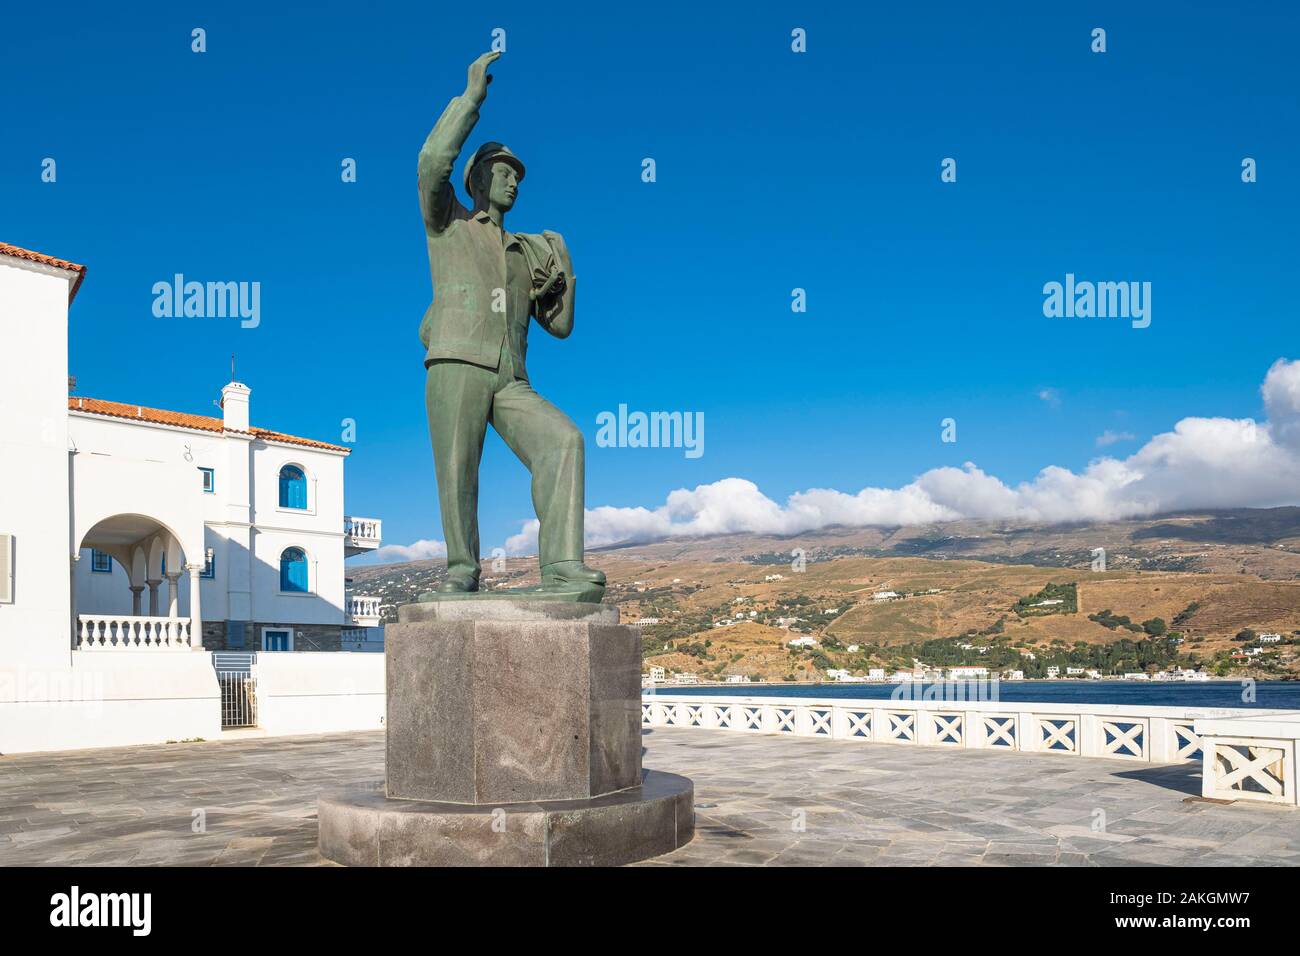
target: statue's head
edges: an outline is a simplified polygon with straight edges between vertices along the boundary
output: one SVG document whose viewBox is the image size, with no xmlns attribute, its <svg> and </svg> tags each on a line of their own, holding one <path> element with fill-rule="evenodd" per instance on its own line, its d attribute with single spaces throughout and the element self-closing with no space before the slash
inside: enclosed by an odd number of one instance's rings
<svg viewBox="0 0 1300 956">
<path fill-rule="evenodd" d="M 512 208 L 516 199 L 519 185 L 526 173 L 522 162 L 504 145 L 490 141 L 479 148 L 466 166 L 465 177 L 466 188 L 473 200 L 475 209 L 485 209 L 493 206 L 504 212 Z"/>
</svg>

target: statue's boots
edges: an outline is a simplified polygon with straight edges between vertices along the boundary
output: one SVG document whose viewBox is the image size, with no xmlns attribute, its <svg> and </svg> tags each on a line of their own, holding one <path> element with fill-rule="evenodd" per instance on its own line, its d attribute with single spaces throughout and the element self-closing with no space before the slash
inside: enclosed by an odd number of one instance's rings
<svg viewBox="0 0 1300 956">
<path fill-rule="evenodd" d="M 478 592 L 479 588 L 479 582 L 477 578 L 468 578 L 450 577 L 436 587 L 437 593 L 446 594 Z"/>
<path fill-rule="evenodd" d="M 588 567 L 580 561 L 563 561 L 544 566 L 541 570 L 541 589 L 547 591 L 583 591 L 595 588 L 603 589 L 607 581 L 604 573 Z"/>
</svg>

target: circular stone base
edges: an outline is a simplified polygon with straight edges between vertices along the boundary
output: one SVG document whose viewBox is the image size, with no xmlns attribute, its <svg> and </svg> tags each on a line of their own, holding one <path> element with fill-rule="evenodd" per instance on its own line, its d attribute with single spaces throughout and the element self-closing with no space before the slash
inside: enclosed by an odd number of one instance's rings
<svg viewBox="0 0 1300 956">
<path fill-rule="evenodd" d="M 646 769 L 639 787 L 585 800 L 508 804 L 499 807 L 387 799 L 382 781 L 320 796 L 318 802 L 320 854 L 334 862 L 354 866 L 613 866 L 664 854 L 688 843 L 694 835 L 693 783 L 685 777 Z"/>
</svg>

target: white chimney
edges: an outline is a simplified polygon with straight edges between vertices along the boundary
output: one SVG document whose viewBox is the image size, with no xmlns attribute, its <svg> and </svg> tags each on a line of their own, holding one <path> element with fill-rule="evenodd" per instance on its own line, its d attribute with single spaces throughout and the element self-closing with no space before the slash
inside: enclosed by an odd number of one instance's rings
<svg viewBox="0 0 1300 956">
<path fill-rule="evenodd" d="M 222 395 L 221 406 L 223 410 L 224 428 L 244 432 L 249 431 L 250 425 L 249 407 L 251 390 L 242 383 L 232 381 L 222 389 Z"/>
</svg>

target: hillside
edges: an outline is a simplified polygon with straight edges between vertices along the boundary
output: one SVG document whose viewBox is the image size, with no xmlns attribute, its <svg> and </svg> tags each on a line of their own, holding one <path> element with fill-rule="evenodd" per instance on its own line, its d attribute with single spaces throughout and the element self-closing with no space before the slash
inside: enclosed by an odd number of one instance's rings
<svg viewBox="0 0 1300 956">
<path fill-rule="evenodd" d="M 661 622 L 643 628 L 647 663 L 712 676 L 739 674 L 765 680 L 822 678 L 825 668 L 907 667 L 918 654 L 930 663 L 1024 663 L 1028 677 L 1051 661 L 1152 669 L 1167 663 L 1209 663 L 1220 673 L 1249 676 L 1289 676 L 1300 669 L 1290 638 L 1300 630 L 1300 508 L 1231 512 L 1072 528 L 994 528 L 965 523 L 931 529 L 830 531 L 789 540 L 742 535 L 609 549 L 588 556 L 611 579 L 606 601 L 620 605 L 625 621 L 656 617 Z M 354 591 L 382 596 L 387 620 L 395 619 L 395 608 L 434 586 L 446 574 L 442 561 L 350 568 Z M 485 566 L 484 587 L 524 585 L 537 582 L 535 559 L 510 559 L 499 572 Z M 1227 660 L 1227 654 L 1252 642 L 1234 639 L 1244 630 L 1282 633 L 1287 639 L 1247 665 Z M 820 646 L 792 653 L 786 642 L 802 634 L 818 640 Z M 1143 632 L 1141 623 L 1157 620 L 1182 642 Z M 1108 571 L 1091 571 L 1094 546 L 1106 548 Z M 797 547 L 806 553 L 802 571 L 791 567 L 790 551 Z M 876 592 L 896 591 L 897 599 L 875 600 Z"/>
</svg>

